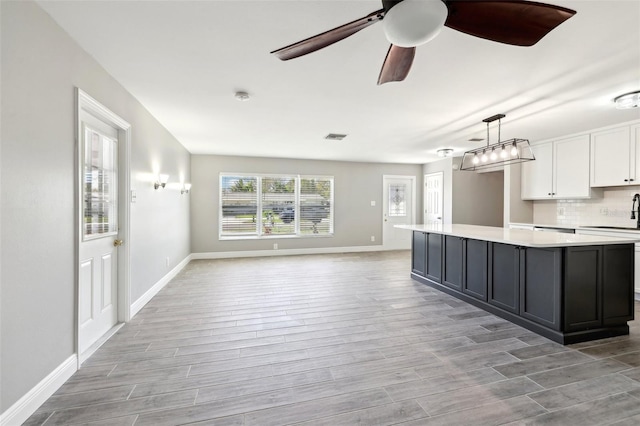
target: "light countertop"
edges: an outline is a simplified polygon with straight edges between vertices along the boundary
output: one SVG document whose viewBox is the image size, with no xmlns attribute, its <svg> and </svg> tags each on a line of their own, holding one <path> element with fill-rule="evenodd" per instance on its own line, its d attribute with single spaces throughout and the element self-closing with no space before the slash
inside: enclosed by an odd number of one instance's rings
<svg viewBox="0 0 640 426">
<path fill-rule="evenodd" d="M 532 227 L 558 229 L 563 229 L 579 231 L 587 230 L 588 231 L 610 232 L 617 233 L 638 233 L 640 238 L 640 229 L 636 228 L 618 226 L 596 225 L 577 225 L 555 224 L 531 223 L 523 223 L 511 222 L 508 224 L 518 227 Z"/>
<path fill-rule="evenodd" d="M 447 235 L 521 246 L 528 247 L 557 247 L 603 245 L 620 244 L 629 244 L 640 242 L 640 235 L 636 238 L 631 238 L 550 232 L 540 232 L 521 229 L 512 229 L 497 227 L 457 224 L 431 225 L 415 224 L 413 225 L 395 225 L 396 228 Z"/>
</svg>

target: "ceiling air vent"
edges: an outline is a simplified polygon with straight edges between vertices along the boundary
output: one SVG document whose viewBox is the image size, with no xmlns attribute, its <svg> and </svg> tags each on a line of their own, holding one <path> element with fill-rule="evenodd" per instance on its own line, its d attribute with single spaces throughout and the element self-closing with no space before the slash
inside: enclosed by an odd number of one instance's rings
<svg viewBox="0 0 640 426">
<path fill-rule="evenodd" d="M 472 138 L 467 141 L 475 142 L 479 142 L 485 140 L 482 138 Z"/>
<path fill-rule="evenodd" d="M 327 140 L 342 140 L 348 135 L 344 134 L 339 134 L 331 133 L 325 136 L 326 141 Z"/>
</svg>

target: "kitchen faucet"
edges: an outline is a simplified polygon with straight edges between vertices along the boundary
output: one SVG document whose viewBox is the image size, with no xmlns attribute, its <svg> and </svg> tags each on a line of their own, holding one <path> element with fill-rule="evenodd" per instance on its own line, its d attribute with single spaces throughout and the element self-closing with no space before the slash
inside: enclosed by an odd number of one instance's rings
<svg viewBox="0 0 640 426">
<path fill-rule="evenodd" d="M 633 204 L 631 214 L 631 218 L 629 219 L 636 219 L 636 201 L 638 201 L 637 220 L 636 228 L 640 229 L 640 194 L 636 193 L 633 198 Z"/>
</svg>

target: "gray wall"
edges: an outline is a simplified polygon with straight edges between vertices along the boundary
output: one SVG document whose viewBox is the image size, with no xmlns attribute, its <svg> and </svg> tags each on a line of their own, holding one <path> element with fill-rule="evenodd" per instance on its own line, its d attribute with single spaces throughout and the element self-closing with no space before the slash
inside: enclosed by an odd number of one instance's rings
<svg viewBox="0 0 640 426">
<path fill-rule="evenodd" d="M 148 175 L 154 162 L 158 162 L 163 173 L 169 173 L 174 183 L 181 172 L 188 182 L 190 178 L 189 153 L 119 84 L 87 54 L 38 6 L 31 2 L 1 2 L 1 123 L 2 156 L 1 161 L 1 315 L 0 412 L 4 412 L 34 386 L 74 353 L 75 308 L 74 139 L 74 87 L 79 87 L 132 124 L 132 188 L 137 189 L 138 203 L 131 205 L 132 302 L 140 296 L 190 253 L 189 216 L 189 200 L 173 187 L 161 192 L 152 190 Z M 169 256 L 171 265 L 168 269 L 164 263 Z"/>
<path fill-rule="evenodd" d="M 461 158 L 457 157 L 450 157 L 435 162 L 424 164 L 423 169 L 424 174 L 443 172 L 443 224 L 457 223 L 490 226 L 503 226 L 503 193 L 503 172 L 478 173 L 459 170 Z"/>
<path fill-rule="evenodd" d="M 193 188 L 191 195 L 191 237 L 193 253 L 226 252 L 245 250 L 272 250 L 274 240 L 231 240 L 219 241 L 218 232 L 219 202 L 219 176 L 220 172 L 243 173 L 284 173 L 334 176 L 334 237 L 277 239 L 279 249 L 292 249 L 380 245 L 382 238 L 382 213 L 383 175 L 399 175 L 416 176 L 417 191 L 416 212 L 422 207 L 421 175 L 422 165 L 412 165 L 282 159 L 222 156 L 192 155 L 191 168 Z M 370 235 L 376 236 L 376 242 L 370 242 Z M 376 201 L 376 206 L 371 208 L 370 201 Z"/>
<path fill-rule="evenodd" d="M 503 171 L 480 173 L 465 171 L 453 171 L 453 223 L 503 227 L 503 210 L 504 192 Z"/>
<path fill-rule="evenodd" d="M 534 201 L 526 201 L 521 199 L 521 175 L 522 163 L 511 165 L 505 168 L 504 175 L 504 226 L 508 226 L 509 222 L 524 223 L 533 223 L 533 217 Z"/>
</svg>

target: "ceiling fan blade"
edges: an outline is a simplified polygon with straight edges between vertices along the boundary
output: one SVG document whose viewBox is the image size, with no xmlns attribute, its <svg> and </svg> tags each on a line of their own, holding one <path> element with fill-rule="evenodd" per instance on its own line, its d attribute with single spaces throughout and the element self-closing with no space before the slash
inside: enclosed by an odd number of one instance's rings
<svg viewBox="0 0 640 426">
<path fill-rule="evenodd" d="M 325 32 L 271 52 L 270 53 L 275 55 L 282 60 L 287 60 L 299 57 L 323 48 L 348 37 L 365 28 L 381 20 L 384 16 L 385 10 L 381 9 L 370 14 L 364 17 Z"/>
<path fill-rule="evenodd" d="M 408 48 L 391 45 L 389 49 L 382 67 L 377 84 L 379 85 L 394 81 L 403 81 L 410 71 L 415 55 L 415 47 L 410 47 Z"/>
<path fill-rule="evenodd" d="M 445 25 L 451 28 L 473 36 L 507 44 L 522 46 L 532 46 L 559 25 L 574 15 L 575 11 L 555 5 L 526 1 L 509 0 L 501 1 L 444 0 L 448 10 L 448 15 Z"/>
</svg>

